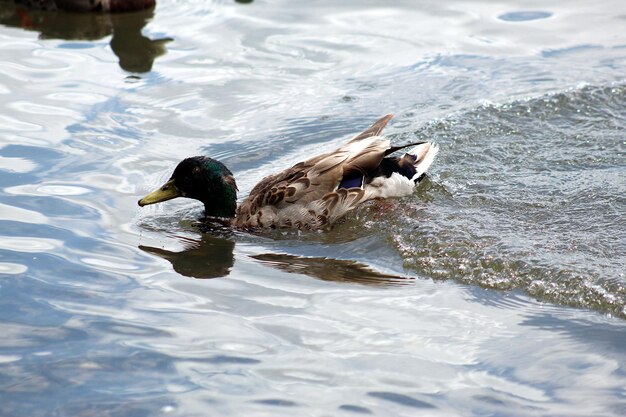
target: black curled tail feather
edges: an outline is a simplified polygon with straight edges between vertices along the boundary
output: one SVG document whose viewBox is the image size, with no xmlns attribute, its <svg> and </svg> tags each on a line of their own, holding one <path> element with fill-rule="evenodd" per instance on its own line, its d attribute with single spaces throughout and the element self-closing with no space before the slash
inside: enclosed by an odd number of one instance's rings
<svg viewBox="0 0 626 417">
<path fill-rule="evenodd" d="M 417 161 L 417 156 L 406 152 L 402 157 L 384 157 L 377 169 L 370 178 L 368 182 L 372 179 L 379 176 L 384 176 L 388 178 L 394 173 L 398 173 L 409 179 L 415 180 L 415 184 L 423 178 L 425 174 L 422 174 L 419 178 L 415 178 L 417 172 L 417 168 L 415 164 Z M 420 141 L 398 146 L 392 147 L 385 152 L 385 155 L 389 155 L 399 150 L 409 147 L 413 147 L 424 144 L 429 142 Z"/>
<path fill-rule="evenodd" d="M 409 179 L 413 179 L 417 171 L 415 165 L 415 156 L 410 154 L 406 154 L 401 157 L 389 157 L 383 158 L 378 168 L 374 171 L 369 179 L 371 181 L 373 178 L 382 176 L 389 178 L 394 173 L 398 173 Z"/>
<path fill-rule="evenodd" d="M 402 145 L 394 147 L 390 147 L 384 154 L 386 156 L 391 154 L 399 150 L 409 147 L 421 145 L 426 143 L 428 142 L 422 141 L 418 142 L 415 142 Z"/>
</svg>

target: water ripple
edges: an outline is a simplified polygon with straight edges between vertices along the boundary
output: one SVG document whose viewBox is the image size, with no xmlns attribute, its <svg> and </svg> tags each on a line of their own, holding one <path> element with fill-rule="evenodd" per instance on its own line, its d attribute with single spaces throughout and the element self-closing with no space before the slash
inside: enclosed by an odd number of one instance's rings
<svg viewBox="0 0 626 417">
<path fill-rule="evenodd" d="M 624 250 L 619 234 L 621 217 L 624 213 L 626 185 L 622 179 L 623 159 L 615 150 L 621 147 L 620 131 L 624 130 L 624 85 L 607 87 L 589 87 L 530 100 L 497 106 L 489 105 L 467 113 L 462 113 L 416 133 L 423 137 L 439 137 L 450 150 L 443 158 L 451 165 L 441 174 L 441 182 L 452 194 L 452 199 L 435 188 L 423 192 L 432 204 L 420 219 L 402 218 L 415 233 L 393 236 L 411 267 L 435 277 L 456 279 L 498 289 L 521 288 L 534 296 L 562 303 L 600 309 L 626 316 L 626 295 L 622 271 L 625 266 L 613 256 Z M 577 123 L 577 136 L 571 134 L 571 123 Z M 602 138 L 593 136 L 598 129 L 605 132 Z M 455 148 L 461 144 L 464 151 L 457 153 Z M 589 221 L 589 213 L 595 213 L 593 221 Z M 607 121 L 615 127 L 606 130 Z"/>
</svg>

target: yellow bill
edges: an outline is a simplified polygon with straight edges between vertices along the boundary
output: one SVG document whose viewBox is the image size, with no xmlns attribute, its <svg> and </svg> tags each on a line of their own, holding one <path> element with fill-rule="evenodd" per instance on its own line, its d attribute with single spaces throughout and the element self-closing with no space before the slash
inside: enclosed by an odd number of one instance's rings
<svg viewBox="0 0 626 417">
<path fill-rule="evenodd" d="M 159 188 L 138 201 L 139 206 L 144 206 L 157 203 L 166 201 L 175 198 L 182 196 L 174 184 L 174 180 L 172 179 Z"/>
</svg>

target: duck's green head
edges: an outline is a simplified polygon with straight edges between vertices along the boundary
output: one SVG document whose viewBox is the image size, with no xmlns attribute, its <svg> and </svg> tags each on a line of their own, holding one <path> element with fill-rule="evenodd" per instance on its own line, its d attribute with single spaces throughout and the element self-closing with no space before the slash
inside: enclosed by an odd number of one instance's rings
<svg viewBox="0 0 626 417">
<path fill-rule="evenodd" d="M 204 203 L 206 215 L 212 217 L 230 218 L 235 216 L 237 187 L 232 172 L 219 161 L 203 156 L 196 156 L 181 161 L 175 169 L 170 179 L 163 185 L 140 200 L 138 204 L 142 206 L 158 203 L 179 197 L 183 197 L 195 199 Z"/>
</svg>

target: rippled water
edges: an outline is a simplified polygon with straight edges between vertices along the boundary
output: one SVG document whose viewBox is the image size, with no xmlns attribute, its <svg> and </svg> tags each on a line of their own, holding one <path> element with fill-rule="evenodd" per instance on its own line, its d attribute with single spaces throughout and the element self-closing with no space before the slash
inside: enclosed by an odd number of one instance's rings
<svg viewBox="0 0 626 417">
<path fill-rule="evenodd" d="M 29 11 L 4 0 L 0 6 L 0 416 L 396 415 L 619 416 L 626 414 L 626 98 L 626 8 L 620 1 L 589 3 L 516 1 L 498 5 L 491 2 L 165 1 L 152 11 L 114 16 Z M 277 232 L 253 234 L 211 229 L 197 223 L 202 207 L 188 200 L 139 209 L 136 199 L 167 178 L 179 159 L 204 152 L 222 160 L 234 171 L 244 195 L 262 175 L 290 166 L 293 161 L 334 147 L 388 111 L 397 114 L 386 132 L 395 144 L 428 138 L 442 149 L 429 177 L 410 198 L 364 206 L 326 233 Z"/>
</svg>

